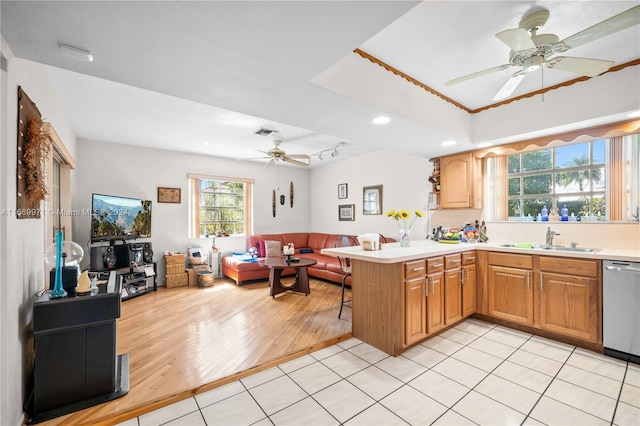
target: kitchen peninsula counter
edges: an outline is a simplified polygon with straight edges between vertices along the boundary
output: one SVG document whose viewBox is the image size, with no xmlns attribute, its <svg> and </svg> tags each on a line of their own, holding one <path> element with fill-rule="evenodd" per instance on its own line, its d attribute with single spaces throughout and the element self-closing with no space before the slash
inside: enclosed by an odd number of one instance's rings
<svg viewBox="0 0 640 426">
<path fill-rule="evenodd" d="M 455 291 L 455 303 L 471 287 L 476 288 L 476 272 L 480 278 L 485 272 L 482 260 L 476 266 L 475 257 L 486 259 L 490 252 L 542 256 L 552 258 L 574 258 L 579 263 L 586 259 L 593 261 L 611 260 L 640 261 L 640 254 L 632 250 L 619 250 L 601 249 L 595 252 L 585 253 L 534 248 L 499 247 L 497 243 L 463 243 L 453 244 L 436 242 L 429 240 L 412 241 L 410 247 L 400 247 L 399 243 L 382 244 L 382 250 L 366 251 L 360 246 L 322 249 L 322 254 L 351 258 L 352 271 L 352 332 L 353 336 L 391 355 L 397 356 L 416 343 L 424 340 L 455 324 L 474 312 L 473 301 L 470 310 L 463 306 L 464 315 L 451 316 L 446 312 L 442 313 L 437 310 L 447 311 L 451 306 L 444 295 L 451 290 Z M 465 278 L 469 281 L 458 289 L 454 282 L 462 282 Z M 483 293 L 478 293 L 478 301 L 483 297 Z M 457 262 L 455 267 L 451 266 L 450 261 Z M 465 259 L 470 261 L 469 266 L 465 266 Z"/>
</svg>

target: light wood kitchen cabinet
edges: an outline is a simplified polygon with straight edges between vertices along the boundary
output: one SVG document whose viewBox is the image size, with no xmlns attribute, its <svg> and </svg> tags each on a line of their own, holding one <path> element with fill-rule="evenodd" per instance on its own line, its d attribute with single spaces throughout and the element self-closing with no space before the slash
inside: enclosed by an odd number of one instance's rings
<svg viewBox="0 0 640 426">
<path fill-rule="evenodd" d="M 462 153 L 440 158 L 440 207 L 444 209 L 449 208 L 482 208 L 482 164 L 480 159 L 474 157 L 472 153 Z"/>
<path fill-rule="evenodd" d="M 427 259 L 427 323 L 427 332 L 431 334 L 445 328 L 445 289 L 444 266 L 444 258 L 440 256 Z"/>
<path fill-rule="evenodd" d="M 427 305 L 426 260 L 405 263 L 404 300 L 404 344 L 408 346 L 421 340 L 427 336 Z"/>
<path fill-rule="evenodd" d="M 600 261 L 540 256 L 539 261 L 539 281 L 538 285 L 539 303 L 539 311 L 538 320 L 540 328 L 546 330 L 581 339 L 596 342 L 601 341 L 601 297 L 599 284 L 601 275 Z"/>
<path fill-rule="evenodd" d="M 491 252 L 488 257 L 489 262 L 488 271 L 488 281 L 489 315 L 517 323 L 533 325 L 534 321 L 534 296 L 532 280 L 533 257 L 529 255 Z"/>
<path fill-rule="evenodd" d="M 445 301 L 445 325 L 450 325 L 462 319 L 462 291 L 461 268 L 461 254 L 445 255 L 445 271 L 444 275 L 445 289 L 445 293 L 444 297 Z"/>
<path fill-rule="evenodd" d="M 475 313 L 476 309 L 476 251 L 466 252 L 462 253 L 462 266 L 461 270 L 462 288 L 462 316 L 465 318 Z"/>
</svg>

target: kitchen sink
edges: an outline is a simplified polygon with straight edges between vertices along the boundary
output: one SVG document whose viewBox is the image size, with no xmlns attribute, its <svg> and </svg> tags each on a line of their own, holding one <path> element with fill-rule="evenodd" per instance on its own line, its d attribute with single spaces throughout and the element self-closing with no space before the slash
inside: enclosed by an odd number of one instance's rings
<svg viewBox="0 0 640 426">
<path fill-rule="evenodd" d="M 586 248 L 571 247 L 559 246 L 543 246 L 542 249 L 557 251 L 575 252 L 578 253 L 594 253 L 600 251 L 600 249 Z"/>
<path fill-rule="evenodd" d="M 595 253 L 601 250 L 600 249 L 588 248 L 569 247 L 563 246 L 552 246 L 537 244 L 513 244 L 508 243 L 504 244 L 496 244 L 495 247 L 506 248 L 536 249 L 539 249 L 555 251 L 561 251 L 579 253 Z"/>
</svg>

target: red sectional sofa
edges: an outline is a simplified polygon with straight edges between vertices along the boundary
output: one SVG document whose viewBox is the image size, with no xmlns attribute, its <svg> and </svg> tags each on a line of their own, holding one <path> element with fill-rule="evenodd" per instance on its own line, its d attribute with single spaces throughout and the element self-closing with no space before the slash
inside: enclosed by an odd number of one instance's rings
<svg viewBox="0 0 640 426">
<path fill-rule="evenodd" d="M 343 276 L 338 259 L 331 256 L 322 255 L 320 251 L 324 248 L 329 248 L 333 247 L 339 235 L 322 233 L 285 233 L 283 234 L 261 234 L 247 236 L 247 249 L 257 246 L 260 240 L 267 241 L 280 241 L 282 246 L 293 243 L 297 257 L 311 258 L 317 261 L 315 265 L 308 267 L 308 276 L 319 278 L 337 283 L 341 283 Z M 246 262 L 235 256 L 230 255 L 222 257 L 222 273 L 240 285 L 247 281 L 263 279 L 269 279 L 269 268 L 260 267 L 257 262 Z M 284 271 L 285 275 L 296 273 L 294 269 Z M 312 253 L 300 253 L 305 249 L 311 249 Z M 350 284 L 350 276 L 345 283 Z"/>
</svg>

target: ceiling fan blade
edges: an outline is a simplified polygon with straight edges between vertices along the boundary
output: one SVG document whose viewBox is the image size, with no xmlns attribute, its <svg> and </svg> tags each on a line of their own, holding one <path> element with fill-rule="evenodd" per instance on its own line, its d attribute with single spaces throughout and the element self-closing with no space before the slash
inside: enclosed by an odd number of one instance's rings
<svg viewBox="0 0 640 426">
<path fill-rule="evenodd" d="M 307 163 L 293 159 L 288 156 L 284 156 L 283 158 L 282 156 L 282 160 L 289 163 L 304 167 L 309 165 L 309 163 Z"/>
<path fill-rule="evenodd" d="M 603 21 L 577 33 L 559 42 L 559 44 L 563 44 L 568 49 L 576 47 L 614 33 L 632 26 L 640 24 L 640 6 L 636 6 L 628 10 Z"/>
<path fill-rule="evenodd" d="M 310 159 L 310 156 L 305 154 L 287 154 L 286 156 L 290 158 L 308 159 Z"/>
<path fill-rule="evenodd" d="M 502 65 L 491 68 L 454 79 L 448 81 L 444 84 L 448 86 L 454 85 L 474 78 L 475 78 L 495 72 L 510 68 L 513 65 L 509 64 Z"/>
<path fill-rule="evenodd" d="M 275 161 L 272 157 L 265 165 L 264 167 L 266 168 L 267 167 L 276 162 Z"/>
<path fill-rule="evenodd" d="M 522 28 L 518 28 L 512 29 L 505 30 L 494 35 L 498 38 L 515 52 L 524 51 L 534 49 L 536 49 L 536 45 L 532 40 L 530 35 L 528 31 Z"/>
<path fill-rule="evenodd" d="M 506 98 L 511 95 L 516 88 L 520 83 L 527 73 L 523 70 L 517 72 L 511 76 L 495 96 L 493 99 L 494 101 L 498 101 Z"/>
<path fill-rule="evenodd" d="M 571 72 L 586 76 L 593 77 L 598 75 L 606 71 L 614 65 L 614 61 L 594 59 L 573 57 L 567 57 L 562 56 L 556 57 L 548 61 L 547 66 L 548 68 L 562 71 Z"/>
</svg>

